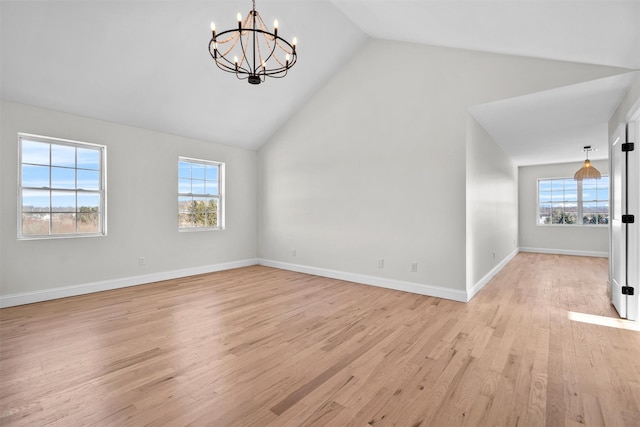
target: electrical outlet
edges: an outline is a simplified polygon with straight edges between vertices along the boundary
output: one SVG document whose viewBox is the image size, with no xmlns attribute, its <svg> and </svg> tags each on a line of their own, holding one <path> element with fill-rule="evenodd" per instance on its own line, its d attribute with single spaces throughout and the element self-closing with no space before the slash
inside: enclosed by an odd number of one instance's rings
<svg viewBox="0 0 640 427">
<path fill-rule="evenodd" d="M 384 268 L 384 259 L 379 259 L 378 262 L 378 268 Z"/>
<path fill-rule="evenodd" d="M 492 251 L 492 258 L 495 259 L 496 257 L 496 251 Z"/>
<path fill-rule="evenodd" d="M 146 265 L 146 261 L 145 257 L 139 257 L 138 261 L 139 265 L 142 265 L 140 266 Z"/>
<path fill-rule="evenodd" d="M 410 271 L 413 272 L 417 272 L 418 268 L 418 263 L 416 262 L 412 262 L 414 263 L 411 263 L 410 267 Z"/>
<path fill-rule="evenodd" d="M 295 248 L 291 250 L 291 255 L 292 257 L 296 257 L 297 255 L 297 251 Z"/>
</svg>

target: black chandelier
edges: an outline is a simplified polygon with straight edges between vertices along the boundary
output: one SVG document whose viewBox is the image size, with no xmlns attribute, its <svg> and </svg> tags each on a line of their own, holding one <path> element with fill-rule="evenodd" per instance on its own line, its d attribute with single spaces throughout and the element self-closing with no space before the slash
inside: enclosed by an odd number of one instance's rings
<svg viewBox="0 0 640 427">
<path fill-rule="evenodd" d="M 288 70 L 297 62 L 296 46 L 297 42 L 296 38 L 290 43 L 278 35 L 278 21 L 274 21 L 274 32 L 269 31 L 255 8 L 255 0 L 253 0 L 253 7 L 243 22 L 240 12 L 237 16 L 238 23 L 237 28 L 216 33 L 215 24 L 211 23 L 212 38 L 209 43 L 209 52 L 218 67 L 224 71 L 236 74 L 237 78 L 242 80 L 247 79 L 249 83 L 258 85 L 268 77 L 281 78 L 287 75 Z"/>
</svg>

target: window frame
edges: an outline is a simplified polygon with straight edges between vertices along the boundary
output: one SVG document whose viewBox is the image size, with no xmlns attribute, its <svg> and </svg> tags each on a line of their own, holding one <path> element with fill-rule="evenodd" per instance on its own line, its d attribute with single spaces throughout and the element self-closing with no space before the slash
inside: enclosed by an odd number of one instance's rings
<svg viewBox="0 0 640 427">
<path fill-rule="evenodd" d="M 17 240 L 37 240 L 103 237 L 107 236 L 107 149 L 106 145 L 26 133 L 18 133 L 18 161 L 17 200 Z M 23 187 L 23 140 L 46 144 L 94 150 L 99 152 L 99 169 L 98 173 L 99 183 L 97 190 L 82 189 L 77 187 L 77 171 L 86 169 L 78 168 L 76 151 L 76 163 L 73 168 L 76 178 L 75 189 L 53 187 L 51 180 L 51 147 L 49 153 L 49 164 L 44 166 L 49 166 L 49 187 Z M 49 234 L 41 234 L 27 235 L 23 234 L 23 189 L 32 190 L 43 190 L 51 192 L 57 191 L 62 192 L 73 192 L 76 198 L 78 194 L 99 194 L 100 198 L 98 217 L 98 232 L 77 233 L 78 208 L 76 204 L 76 229 L 75 233 L 57 234 L 52 234 L 52 207 L 51 194 L 49 201 Z"/>
<path fill-rule="evenodd" d="M 221 231 L 225 229 L 225 193 L 224 189 L 225 179 L 225 162 L 195 158 L 183 156 L 178 156 L 178 163 L 177 179 L 178 189 L 178 205 L 181 197 L 210 197 L 217 198 L 217 226 L 213 227 L 204 226 L 180 227 L 180 209 L 178 208 L 177 216 L 178 222 L 178 232 L 194 232 Z M 218 170 L 218 179 L 217 181 L 218 191 L 217 195 L 212 193 L 186 193 L 180 192 L 180 162 L 185 162 L 193 164 L 199 164 L 207 166 L 215 166 Z M 189 179 L 193 182 L 193 176 Z"/>
<path fill-rule="evenodd" d="M 611 193 L 611 184 L 610 180 L 607 188 L 608 196 L 607 200 L 608 212 L 608 222 L 604 224 L 599 223 L 595 224 L 586 224 L 583 222 L 584 212 L 584 203 L 594 202 L 590 200 L 585 202 L 584 197 L 584 180 L 577 181 L 576 186 L 577 197 L 576 201 L 577 209 L 577 220 L 575 224 L 565 223 L 554 224 L 552 223 L 540 223 L 540 181 L 546 181 L 575 180 L 571 177 L 552 177 L 548 178 L 536 178 L 536 215 L 535 217 L 536 225 L 545 227 L 550 226 L 572 226 L 587 227 L 591 228 L 596 227 L 608 227 L 611 221 L 611 207 L 610 203 Z M 609 179 L 609 175 L 602 175 L 602 178 L 606 178 Z M 597 203 L 599 200 L 595 199 Z"/>
</svg>

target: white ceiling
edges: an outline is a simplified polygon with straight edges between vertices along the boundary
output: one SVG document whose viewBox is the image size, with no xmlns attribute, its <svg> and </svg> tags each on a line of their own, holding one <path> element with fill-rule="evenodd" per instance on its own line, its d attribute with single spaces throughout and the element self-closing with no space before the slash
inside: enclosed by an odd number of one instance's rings
<svg viewBox="0 0 640 427">
<path fill-rule="evenodd" d="M 555 0 L 454 1 L 257 0 L 257 9 L 268 24 L 277 17 L 283 37 L 298 36 L 299 61 L 286 78 L 252 86 L 216 69 L 207 51 L 210 21 L 215 20 L 219 28 L 234 25 L 237 11 L 246 14 L 251 7 L 251 0 L 205 1 L 1 1 L 1 86 L 2 98 L 96 118 L 257 150 L 370 37 L 405 41 L 499 53 L 640 69 L 640 0 L 621 1 Z M 522 147 L 535 147 L 536 141 L 556 135 L 557 144 L 568 145 L 568 136 L 578 134 L 559 130 L 573 123 L 587 133 L 589 128 L 607 121 L 633 78 L 622 76 L 476 107 L 471 111 L 519 165 L 582 159 L 580 150 L 527 150 Z M 550 108 L 561 110 L 564 123 L 559 123 Z"/>
<path fill-rule="evenodd" d="M 582 147 L 589 145 L 598 150 L 589 154 L 590 159 L 607 159 L 608 124 L 607 120 L 616 108 L 630 86 L 637 77 L 637 71 L 528 95 L 471 107 L 470 112 L 511 158 L 517 165 L 549 164 L 584 159 Z"/>
<path fill-rule="evenodd" d="M 336 69 L 368 37 L 328 1 L 298 3 L 258 0 L 257 8 L 266 22 L 271 24 L 276 17 L 279 21 L 281 34 L 286 37 L 298 36 L 298 62 L 287 78 L 253 86 L 217 69 L 208 52 L 211 21 L 216 21 L 219 28 L 236 25 L 236 15 L 240 10 L 245 16 L 251 8 L 251 1 L 90 1 L 2 2 L 2 98 L 150 129 L 253 149 L 259 148 Z"/>
<path fill-rule="evenodd" d="M 490 52 L 612 66 L 627 68 L 640 69 L 640 0 L 619 1 L 615 0 L 500 0 L 496 1 L 476 0 L 457 1 L 441 0 L 414 0 L 374 1 L 335 0 L 334 4 L 339 8 L 359 27 L 371 37 Z"/>
</svg>

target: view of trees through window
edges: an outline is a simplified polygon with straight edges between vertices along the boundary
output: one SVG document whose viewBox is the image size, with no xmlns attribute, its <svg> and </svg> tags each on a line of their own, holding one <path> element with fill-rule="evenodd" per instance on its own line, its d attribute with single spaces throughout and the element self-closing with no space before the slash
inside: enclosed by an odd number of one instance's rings
<svg viewBox="0 0 640 427">
<path fill-rule="evenodd" d="M 577 181 L 572 178 L 542 179 L 538 180 L 538 224 L 544 225 L 551 224 L 596 225 L 609 223 L 609 177 L 604 176 L 599 179 L 586 179 L 582 181 Z"/>
<path fill-rule="evenodd" d="M 207 200 L 193 200 L 185 201 L 183 200 L 179 202 L 179 228 L 202 227 L 217 227 L 218 223 L 217 217 L 218 211 L 218 206 L 216 201 L 212 199 Z"/>
<path fill-rule="evenodd" d="M 180 158 L 178 166 L 179 180 L 178 187 L 179 191 L 178 198 L 178 224 L 180 229 L 220 228 L 220 211 L 221 197 L 220 192 L 221 164 L 216 162 L 184 158 Z"/>
</svg>

